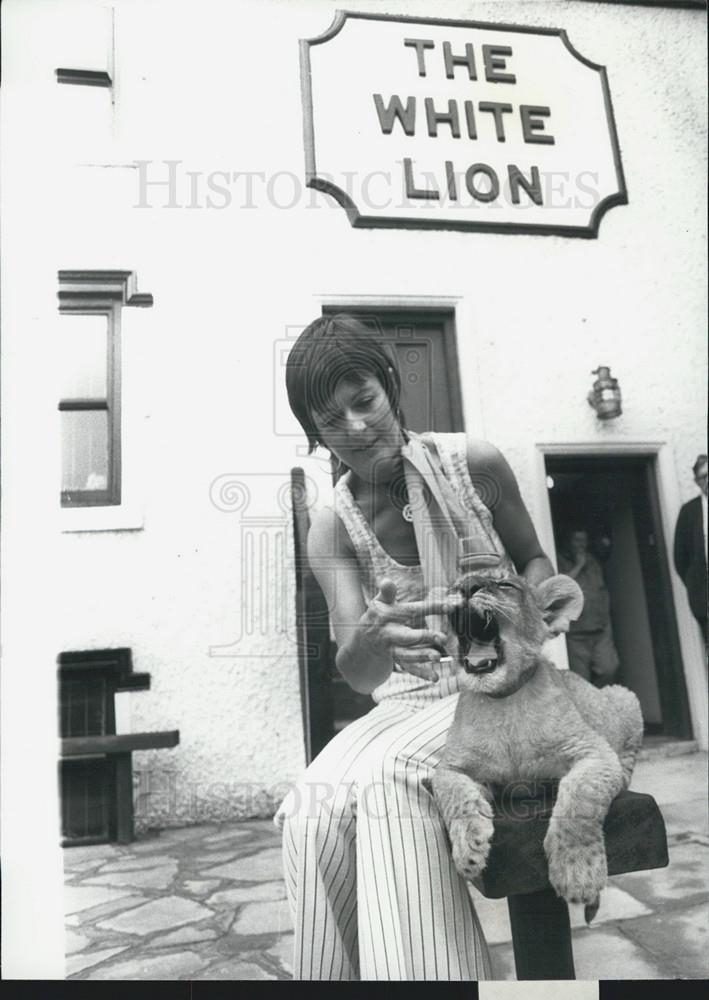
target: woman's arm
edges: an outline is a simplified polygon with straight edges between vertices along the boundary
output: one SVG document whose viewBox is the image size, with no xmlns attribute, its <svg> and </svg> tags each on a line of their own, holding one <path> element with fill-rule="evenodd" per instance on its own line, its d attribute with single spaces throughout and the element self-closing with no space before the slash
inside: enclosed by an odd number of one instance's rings
<svg viewBox="0 0 709 1000">
<path fill-rule="evenodd" d="M 361 693 L 369 693 L 385 681 L 391 673 L 395 662 L 407 671 L 428 680 L 437 680 L 435 667 L 442 654 L 433 647 L 437 643 L 442 647 L 446 637 L 425 627 L 425 615 L 442 613 L 443 601 L 396 603 L 396 586 L 389 580 L 380 581 L 380 591 L 367 606 L 362 593 L 360 572 L 350 540 L 340 518 L 330 509 L 322 509 L 314 515 L 308 537 L 308 557 L 311 568 L 325 596 L 338 648 L 335 665 L 352 688 Z"/>
<path fill-rule="evenodd" d="M 467 449 L 468 465 L 472 481 L 488 504 L 493 516 L 494 525 L 519 574 L 525 577 L 533 585 L 556 574 L 553 565 L 542 549 L 530 517 L 521 497 L 516 479 L 512 470 L 504 457 L 496 447 L 487 442 L 469 439 Z"/>
</svg>

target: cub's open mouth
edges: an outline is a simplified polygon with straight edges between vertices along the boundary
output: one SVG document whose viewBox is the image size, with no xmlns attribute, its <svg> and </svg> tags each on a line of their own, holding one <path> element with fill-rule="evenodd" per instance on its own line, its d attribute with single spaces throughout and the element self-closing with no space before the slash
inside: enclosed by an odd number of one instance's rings
<svg viewBox="0 0 709 1000">
<path fill-rule="evenodd" d="M 492 613 L 487 610 L 479 610 L 468 606 L 456 609 L 452 623 L 459 639 L 462 663 L 466 673 L 478 675 L 490 673 L 503 663 L 504 657 L 498 625 Z"/>
<path fill-rule="evenodd" d="M 466 673 L 479 675 L 490 673 L 495 670 L 498 665 L 498 658 L 487 658 L 474 663 L 466 656 L 463 661 L 463 665 Z"/>
</svg>

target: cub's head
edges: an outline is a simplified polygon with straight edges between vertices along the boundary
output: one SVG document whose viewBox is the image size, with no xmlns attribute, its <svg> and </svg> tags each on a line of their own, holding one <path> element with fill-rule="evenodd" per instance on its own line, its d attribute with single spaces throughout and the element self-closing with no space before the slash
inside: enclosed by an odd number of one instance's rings
<svg viewBox="0 0 709 1000">
<path fill-rule="evenodd" d="M 449 614 L 452 627 L 458 636 L 460 662 L 464 672 L 461 676 L 461 688 L 496 697 L 504 697 L 515 692 L 532 676 L 539 660 L 542 646 L 546 639 L 568 629 L 570 622 L 579 616 L 583 607 L 583 595 L 577 583 L 566 575 L 557 575 L 534 587 L 517 575 L 497 579 L 479 574 L 468 574 L 457 581 L 450 593 L 461 603 Z"/>
</svg>

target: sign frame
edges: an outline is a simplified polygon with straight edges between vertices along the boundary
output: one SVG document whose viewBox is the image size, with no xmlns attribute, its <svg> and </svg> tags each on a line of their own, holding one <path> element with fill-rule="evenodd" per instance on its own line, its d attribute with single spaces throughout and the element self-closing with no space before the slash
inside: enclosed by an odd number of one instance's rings
<svg viewBox="0 0 709 1000">
<path fill-rule="evenodd" d="M 344 208 L 353 228 L 413 229 L 482 232 L 501 234 L 557 235 L 593 239 L 598 237 L 601 218 L 613 207 L 629 203 L 606 67 L 580 54 L 570 41 L 565 29 L 467 20 L 341 10 L 337 10 L 330 26 L 318 37 L 299 40 L 306 187 L 327 193 Z M 584 65 L 600 75 L 609 138 L 619 190 L 602 199 L 592 211 L 587 226 L 436 218 L 432 217 L 412 219 L 381 215 L 364 215 L 349 195 L 333 182 L 318 175 L 316 162 L 310 48 L 328 42 L 340 32 L 349 18 L 376 21 L 393 21 L 410 24 L 471 28 L 528 34 L 558 36 L 571 55 Z"/>
</svg>

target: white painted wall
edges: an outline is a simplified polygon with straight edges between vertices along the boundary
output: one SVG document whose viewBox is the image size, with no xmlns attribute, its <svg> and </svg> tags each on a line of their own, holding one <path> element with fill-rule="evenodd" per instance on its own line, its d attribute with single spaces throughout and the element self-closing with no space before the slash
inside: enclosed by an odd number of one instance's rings
<svg viewBox="0 0 709 1000">
<path fill-rule="evenodd" d="M 278 497 L 304 441 L 286 407 L 281 354 L 326 301 L 385 296 L 416 304 L 420 295 L 454 301 L 467 430 L 493 440 L 509 457 L 546 545 L 552 545 L 538 445 L 548 444 L 614 449 L 650 440 L 663 450 L 662 510 L 670 531 L 680 502 L 692 496 L 691 462 L 705 447 L 705 18 L 697 12 L 574 2 L 349 3 L 350 8 L 564 27 L 578 51 L 607 67 L 630 202 L 606 214 L 597 240 L 461 233 L 352 230 L 343 210 L 324 195 L 304 190 L 297 39 L 322 34 L 338 4 L 322 2 L 177 5 L 161 2 L 116 3 L 116 82 L 113 136 L 101 134 L 108 108 L 91 111 L 95 127 L 82 130 L 71 90 L 53 83 L 53 68 L 64 63 L 70 24 L 68 5 L 29 3 L 16 10 L 30 67 L 21 85 L 40 97 L 33 130 L 41 136 L 51 212 L 51 268 L 128 268 L 138 273 L 139 289 L 155 295 L 152 310 L 124 310 L 126 473 L 133 484 L 134 530 L 68 533 L 57 537 L 63 586 L 57 591 L 56 649 L 130 645 L 137 669 L 152 673 L 152 691 L 133 694 L 123 723 L 135 730 L 180 728 L 179 748 L 140 756 L 139 822 L 159 826 L 266 813 L 304 765 L 287 523 Z M 599 424 L 585 399 L 598 363 L 610 364 L 623 389 L 624 415 L 607 425 Z M 680 584 L 674 580 L 687 672 L 703 669 L 700 649 Z M 167 160 L 177 160 L 177 207 L 167 208 L 164 190 L 150 189 L 150 207 L 140 208 L 139 160 L 151 181 L 168 178 Z M 255 615 L 252 634 L 242 624 L 244 562 L 256 594 L 270 594 L 270 612 Z M 243 176 L 206 208 L 207 182 L 225 183 L 214 171 L 257 172 L 250 202 Z M 270 551 L 247 562 L 244 537 L 265 531 Z M 230 481 L 245 485 L 254 497 L 242 512 L 230 510 Z M 22 337 L 24 316 L 21 306 L 4 330 L 7 343 Z M 25 188 L 27 226 L 46 232 L 47 222 L 34 217 L 31 192 Z M 697 727 L 706 708 L 699 683 L 691 685 Z M 323 465 L 306 463 L 323 496 L 328 486 Z M 50 493 L 57 489 L 53 471 L 44 484 Z M 188 171 L 196 171 L 193 208 Z"/>
</svg>

